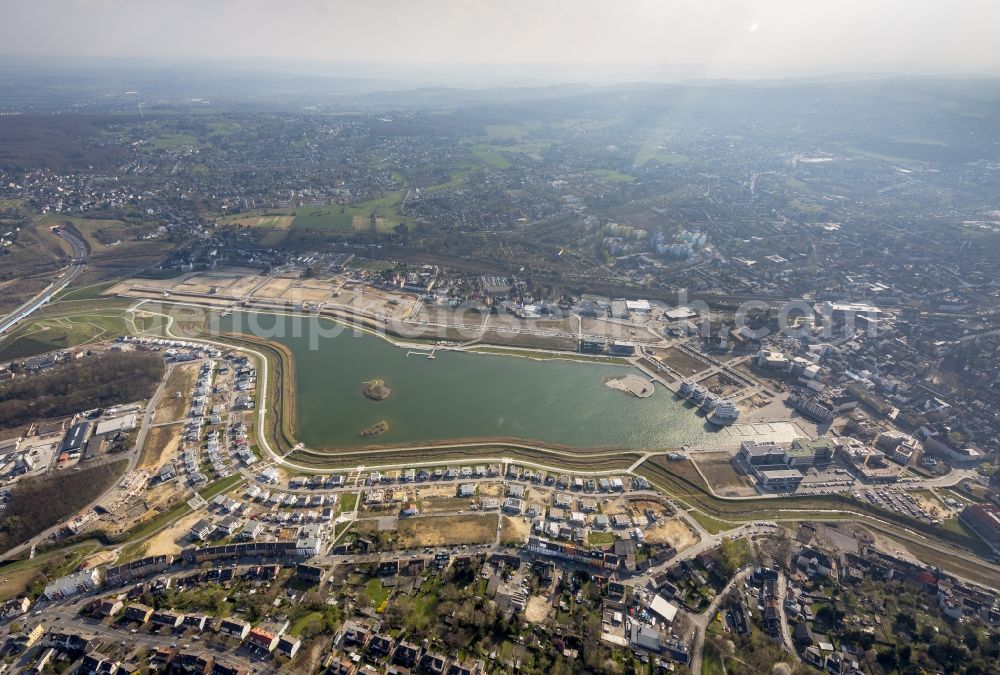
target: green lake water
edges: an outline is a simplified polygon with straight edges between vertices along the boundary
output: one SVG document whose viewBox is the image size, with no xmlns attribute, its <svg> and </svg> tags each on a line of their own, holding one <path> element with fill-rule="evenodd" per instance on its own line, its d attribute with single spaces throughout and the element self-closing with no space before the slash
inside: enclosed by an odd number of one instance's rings
<svg viewBox="0 0 1000 675">
<path fill-rule="evenodd" d="M 330 332 L 333 323 L 321 319 L 254 314 L 224 319 L 223 330 L 240 330 L 272 339 L 288 347 L 293 352 L 297 393 L 297 439 L 314 448 L 346 447 L 373 444 L 401 444 L 463 439 L 513 438 L 579 447 L 670 448 L 702 440 L 715 429 L 660 385 L 650 398 L 641 399 L 606 386 L 603 379 L 640 371 L 624 366 L 555 360 L 535 360 L 510 356 L 438 351 L 434 359 L 414 355 L 376 336 L 356 334 L 346 329 L 335 337 L 310 338 L 320 330 Z M 362 394 L 365 381 L 382 378 L 393 393 L 384 401 L 371 401 Z M 373 438 L 361 437 L 359 432 L 383 419 L 389 421 L 390 431 Z"/>
</svg>

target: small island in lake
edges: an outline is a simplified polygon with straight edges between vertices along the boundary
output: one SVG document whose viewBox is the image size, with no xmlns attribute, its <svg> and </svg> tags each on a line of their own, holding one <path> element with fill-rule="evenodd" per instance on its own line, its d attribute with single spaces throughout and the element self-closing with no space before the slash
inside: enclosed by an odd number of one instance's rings
<svg viewBox="0 0 1000 675">
<path fill-rule="evenodd" d="M 363 391 L 364 396 L 375 401 L 379 401 L 387 399 L 391 394 L 391 390 L 382 379 L 373 379 L 365 384 Z"/>
<path fill-rule="evenodd" d="M 382 420 L 361 431 L 359 435 L 363 437 L 374 437 L 383 434 L 389 430 L 389 424 L 387 420 Z"/>
</svg>

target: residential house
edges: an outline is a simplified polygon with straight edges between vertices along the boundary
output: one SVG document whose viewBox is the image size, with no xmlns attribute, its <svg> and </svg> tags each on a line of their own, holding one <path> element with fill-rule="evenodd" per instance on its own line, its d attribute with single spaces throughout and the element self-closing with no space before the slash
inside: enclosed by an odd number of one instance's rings
<svg viewBox="0 0 1000 675">
<path fill-rule="evenodd" d="M 246 639 L 251 629 L 250 624 L 238 619 L 228 618 L 221 621 L 219 627 L 219 632 L 223 634 L 238 638 L 240 640 Z"/>
</svg>

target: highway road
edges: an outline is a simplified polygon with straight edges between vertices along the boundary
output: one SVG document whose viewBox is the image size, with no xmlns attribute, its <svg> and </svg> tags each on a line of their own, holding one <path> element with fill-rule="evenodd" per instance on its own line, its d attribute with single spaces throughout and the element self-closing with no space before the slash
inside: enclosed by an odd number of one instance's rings
<svg viewBox="0 0 1000 675">
<path fill-rule="evenodd" d="M 88 253 L 85 242 L 68 230 L 56 229 L 55 234 L 68 242 L 73 250 L 73 256 L 71 264 L 54 280 L 42 291 L 9 314 L 0 321 L 0 337 L 6 333 L 47 303 L 58 293 L 73 281 L 85 267 Z"/>
</svg>

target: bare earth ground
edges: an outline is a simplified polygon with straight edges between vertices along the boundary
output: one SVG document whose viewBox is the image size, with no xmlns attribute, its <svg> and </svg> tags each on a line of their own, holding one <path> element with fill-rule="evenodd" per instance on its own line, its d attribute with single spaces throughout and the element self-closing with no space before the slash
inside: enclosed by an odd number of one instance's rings
<svg viewBox="0 0 1000 675">
<path fill-rule="evenodd" d="M 413 518 L 400 521 L 397 540 L 400 546 L 405 548 L 462 544 L 478 544 L 492 542 L 495 536 L 498 523 L 498 514 L 470 515 Z"/>
<path fill-rule="evenodd" d="M 175 542 L 185 535 L 204 514 L 200 511 L 195 511 L 174 523 L 147 540 L 145 555 L 149 556 L 156 555 L 174 555 L 180 553 L 183 548 Z"/>
<path fill-rule="evenodd" d="M 195 363 L 176 365 L 171 371 L 164 386 L 164 392 L 159 405 L 154 414 L 153 423 L 157 424 L 181 419 L 188 411 L 193 395 L 193 388 L 197 378 L 200 366 Z"/>
<path fill-rule="evenodd" d="M 267 282 L 261 287 L 257 289 L 254 295 L 259 297 L 274 298 L 280 297 L 295 281 L 292 279 L 278 277 Z"/>
<path fill-rule="evenodd" d="M 473 498 L 464 498 L 451 497 L 447 498 L 439 498 L 431 500 L 422 498 L 421 505 L 423 513 L 453 513 L 464 509 L 468 509 L 477 501 Z"/>
<path fill-rule="evenodd" d="M 330 284 L 325 282 L 310 283 L 306 282 L 292 284 L 282 295 L 281 298 L 297 302 L 321 302 L 325 301 L 330 297 L 331 291 Z"/>
<path fill-rule="evenodd" d="M 944 505 L 935 499 L 930 498 L 926 495 L 918 493 L 912 493 L 915 500 L 920 507 L 930 513 L 932 517 L 944 517 L 951 512 Z"/>
<path fill-rule="evenodd" d="M 696 461 L 698 466 L 704 474 L 709 485 L 721 496 L 752 496 L 755 492 L 754 488 L 749 484 L 745 477 L 740 475 L 733 467 L 731 463 L 731 453 L 703 453 L 698 455 Z"/>
<path fill-rule="evenodd" d="M 515 518 L 503 515 L 501 524 L 500 541 L 504 544 L 522 544 L 526 542 L 530 533 L 530 524 L 523 518 Z"/>
<path fill-rule="evenodd" d="M 455 497 L 457 493 L 457 486 L 454 484 L 438 484 L 440 485 L 425 486 L 419 487 L 419 498 L 423 500 Z"/>
<path fill-rule="evenodd" d="M 159 511 L 173 506 L 182 501 L 185 501 L 189 494 L 189 489 L 182 481 L 176 480 L 159 484 L 148 490 L 145 495 L 145 502 L 150 511 Z"/>
<path fill-rule="evenodd" d="M 150 430 L 146 437 L 140 463 L 140 468 L 158 467 L 162 461 L 171 456 L 176 452 L 179 446 L 183 429 L 183 425 L 177 424 L 168 426 L 156 427 Z"/>
<path fill-rule="evenodd" d="M 641 498 L 639 499 L 628 499 L 624 502 L 637 514 L 644 514 L 648 509 L 658 517 L 671 515 L 673 511 L 664 504 L 654 499 L 648 498 Z"/>
<path fill-rule="evenodd" d="M 740 386 L 735 383 L 731 380 L 720 373 L 716 373 L 698 382 L 698 384 L 721 396 L 728 396 L 739 390 Z"/>
<path fill-rule="evenodd" d="M 163 511 L 179 503 L 187 494 L 188 488 L 182 483 L 175 480 L 151 488 L 144 494 L 144 500 L 131 509 L 125 516 L 102 520 L 108 533 L 112 535 L 119 534 L 130 529 L 138 524 L 154 517 Z"/>
<path fill-rule="evenodd" d="M 38 567 L 28 567 L 12 572 L 7 572 L 0 575 L 0 600 L 5 600 L 23 592 L 26 588 L 36 581 L 44 579 L 44 576 Z"/>
<path fill-rule="evenodd" d="M 117 554 L 113 551 L 100 551 L 85 558 L 80 565 L 79 569 L 90 569 L 113 562 L 117 558 Z"/>
<path fill-rule="evenodd" d="M 498 483 L 479 483 L 479 493 L 480 497 L 495 497 L 499 498 L 503 493 L 503 486 Z"/>
<path fill-rule="evenodd" d="M 673 348 L 663 351 L 656 350 L 657 357 L 666 365 L 683 376 L 689 376 L 704 370 L 709 367 L 700 361 Z"/>
<path fill-rule="evenodd" d="M 679 552 L 697 543 L 698 538 L 681 519 L 661 519 L 647 527 L 644 531 L 646 541 L 650 543 L 665 543 L 671 545 Z"/>
<path fill-rule="evenodd" d="M 291 215 L 262 215 L 258 216 L 249 216 L 226 219 L 227 223 L 241 226 L 254 227 L 267 227 L 284 230 L 288 229 L 291 225 L 295 217 Z"/>
<path fill-rule="evenodd" d="M 524 619 L 530 623 L 540 623 L 546 620 L 551 605 L 548 600 L 541 596 L 530 596 L 524 611 Z"/>
</svg>

